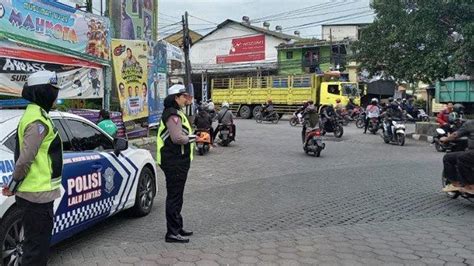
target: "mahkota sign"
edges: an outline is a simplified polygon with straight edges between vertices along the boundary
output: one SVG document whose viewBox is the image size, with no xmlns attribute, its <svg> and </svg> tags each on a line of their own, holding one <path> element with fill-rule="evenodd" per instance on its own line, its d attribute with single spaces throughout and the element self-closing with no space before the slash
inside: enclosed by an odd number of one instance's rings
<svg viewBox="0 0 474 266">
<path fill-rule="evenodd" d="M 1 1 L 0 6 L 0 35 L 14 41 L 31 45 L 39 48 L 87 59 L 102 64 L 109 64 L 110 40 L 109 28 L 110 24 L 107 18 L 98 16 L 80 11 L 54 1 L 14 0 L 12 1 Z"/>
<path fill-rule="evenodd" d="M 240 38 L 236 38 L 232 39 L 231 44 L 228 55 L 218 55 L 216 58 L 216 63 L 221 64 L 239 62 L 256 61 L 261 60 L 265 60 L 265 35 L 259 35 L 253 36 Z"/>
</svg>

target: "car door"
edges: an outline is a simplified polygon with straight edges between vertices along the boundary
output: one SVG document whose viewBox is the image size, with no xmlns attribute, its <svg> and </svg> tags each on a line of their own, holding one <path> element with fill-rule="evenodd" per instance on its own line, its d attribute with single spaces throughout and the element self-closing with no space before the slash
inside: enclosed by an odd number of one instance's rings
<svg viewBox="0 0 474 266">
<path fill-rule="evenodd" d="M 61 200 L 57 205 L 53 235 L 53 243 L 57 242 L 87 228 L 101 220 L 118 211 L 119 200 L 117 196 L 122 188 L 122 182 L 125 176 L 129 177 L 130 173 L 113 152 L 113 140 L 97 128 L 84 120 L 66 117 L 54 121 L 63 139 L 63 147 L 64 151 L 62 184 L 63 188 Z"/>
</svg>

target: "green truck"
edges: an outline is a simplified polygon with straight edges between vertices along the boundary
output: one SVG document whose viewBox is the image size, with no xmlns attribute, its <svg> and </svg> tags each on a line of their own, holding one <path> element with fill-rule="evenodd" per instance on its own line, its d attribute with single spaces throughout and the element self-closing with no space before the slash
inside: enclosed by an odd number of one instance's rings
<svg viewBox="0 0 474 266">
<path fill-rule="evenodd" d="M 446 103 L 450 102 L 455 103 L 460 103 L 464 105 L 466 109 L 466 112 L 471 114 L 474 113 L 474 79 L 471 77 L 467 77 L 462 79 L 448 79 L 436 82 L 435 92 L 435 96 L 438 103 Z"/>
</svg>

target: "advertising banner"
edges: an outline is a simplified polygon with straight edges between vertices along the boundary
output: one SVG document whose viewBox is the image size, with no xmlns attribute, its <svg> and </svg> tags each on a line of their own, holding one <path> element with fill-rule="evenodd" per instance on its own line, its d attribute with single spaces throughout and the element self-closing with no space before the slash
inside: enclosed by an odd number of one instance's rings
<svg viewBox="0 0 474 266">
<path fill-rule="evenodd" d="M 78 59 L 50 53 L 26 47 L 20 46 L 8 41 L 0 41 L 0 94 L 16 96 L 21 96 L 21 92 L 28 76 L 33 73 L 41 70 L 56 71 L 60 88 L 58 99 L 73 99 L 102 98 L 104 93 L 104 83 L 101 65 Z"/>
<path fill-rule="evenodd" d="M 122 39 L 133 40 L 142 40 L 151 41 L 156 40 L 156 26 L 157 22 L 156 18 L 157 10 L 157 0 L 117 0 L 115 1 L 111 1 L 112 9 L 112 20 L 114 20 L 114 25 L 118 25 L 119 32 L 114 35 Z"/>
<path fill-rule="evenodd" d="M 167 47 L 165 43 L 161 42 L 154 43 L 152 55 L 149 61 L 148 89 L 148 102 L 149 114 L 148 121 L 149 127 L 157 126 L 159 122 L 164 108 L 163 103 L 165 96 L 166 98 L 167 78 Z"/>
<path fill-rule="evenodd" d="M 48 2 L 35 0 L 16 0 L 12 1 L 1 1 L 0 6 L 0 35 L 17 42 L 32 45 L 32 46 L 94 61 L 103 64 L 109 64 L 110 38 L 109 30 L 110 24 L 108 18 L 103 17 L 80 11 L 62 4 L 51 1 Z"/>
<path fill-rule="evenodd" d="M 113 59 L 113 66 L 116 83 L 118 87 L 118 91 L 123 118 L 124 121 L 129 121 L 149 116 L 148 115 L 148 74 L 147 45 L 145 41 L 124 40 L 116 39 L 112 39 Z"/>
<path fill-rule="evenodd" d="M 219 64 L 239 62 L 256 61 L 265 59 L 265 35 L 258 35 L 254 36 L 239 38 L 232 39 L 231 44 L 228 55 L 218 55 L 216 58 L 216 63 Z"/>
</svg>

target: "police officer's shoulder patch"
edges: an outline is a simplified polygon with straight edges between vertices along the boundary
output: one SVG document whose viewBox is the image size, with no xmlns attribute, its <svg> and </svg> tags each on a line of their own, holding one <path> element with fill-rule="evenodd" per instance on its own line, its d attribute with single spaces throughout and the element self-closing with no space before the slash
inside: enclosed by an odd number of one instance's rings
<svg viewBox="0 0 474 266">
<path fill-rule="evenodd" d="M 45 129 L 45 127 L 42 123 L 38 123 L 37 126 L 39 136 L 40 135 L 42 135 L 44 133 Z"/>
</svg>

